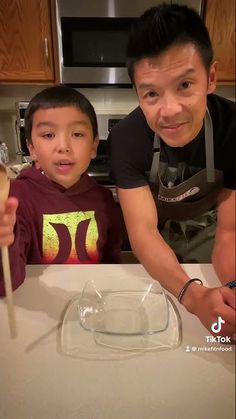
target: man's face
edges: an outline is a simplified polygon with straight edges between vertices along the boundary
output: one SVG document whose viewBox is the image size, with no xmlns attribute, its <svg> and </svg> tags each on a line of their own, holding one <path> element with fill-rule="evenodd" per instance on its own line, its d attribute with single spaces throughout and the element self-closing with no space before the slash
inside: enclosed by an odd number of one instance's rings
<svg viewBox="0 0 236 419">
<path fill-rule="evenodd" d="M 29 144 L 29 148 L 32 159 L 36 161 L 38 166 L 42 169 L 47 177 L 68 189 L 79 180 L 81 175 L 86 171 L 90 163 L 91 159 L 95 157 L 98 143 L 98 138 L 94 139 L 91 122 L 87 116 L 77 108 L 73 106 L 62 107 L 37 110 L 33 116 L 32 133 L 32 144 Z"/>
<path fill-rule="evenodd" d="M 134 80 L 140 104 L 150 128 L 160 136 L 164 142 L 173 147 L 181 147 L 192 141 L 200 131 L 202 127 L 207 105 L 207 94 L 211 93 L 215 90 L 216 82 L 216 64 L 212 65 L 208 74 L 202 62 L 199 52 L 193 44 L 190 43 L 182 45 L 176 45 L 171 47 L 167 50 L 157 57 L 149 58 L 145 58 L 137 62 L 134 68 Z"/>
</svg>

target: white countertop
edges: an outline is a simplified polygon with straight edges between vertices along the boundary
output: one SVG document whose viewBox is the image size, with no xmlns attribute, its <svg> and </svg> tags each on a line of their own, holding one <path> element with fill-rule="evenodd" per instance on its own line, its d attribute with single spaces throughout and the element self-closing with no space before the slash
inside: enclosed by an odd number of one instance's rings
<svg viewBox="0 0 236 419">
<path fill-rule="evenodd" d="M 234 348 L 218 344 L 224 349 L 215 351 L 197 350 L 213 346 L 206 342 L 207 331 L 198 320 L 175 301 L 182 319 L 183 335 L 181 346 L 171 350 L 134 353 L 123 351 L 114 359 L 87 356 L 83 352 L 80 357 L 74 358 L 62 353 L 60 345 L 60 324 L 66 307 L 73 296 L 81 291 L 86 280 L 111 275 L 119 280 L 120 275 L 130 277 L 147 275 L 141 265 L 72 265 L 28 266 L 26 279 L 23 285 L 14 292 L 18 333 L 17 339 L 10 339 L 9 334 L 5 299 L 0 300 L 0 419 L 169 419 L 234 419 L 235 369 Z M 210 265 L 183 265 L 187 272 L 193 277 L 199 277 L 210 286 L 218 286 L 218 281 Z M 187 345 L 191 348 L 191 352 L 186 352 Z"/>
</svg>

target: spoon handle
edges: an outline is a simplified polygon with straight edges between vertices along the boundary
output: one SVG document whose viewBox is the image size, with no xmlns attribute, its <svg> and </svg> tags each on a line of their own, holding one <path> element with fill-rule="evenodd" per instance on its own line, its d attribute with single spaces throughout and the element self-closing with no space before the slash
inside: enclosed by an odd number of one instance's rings
<svg viewBox="0 0 236 419">
<path fill-rule="evenodd" d="M 15 312 L 13 302 L 13 297 L 12 288 L 11 277 L 9 259 L 9 255 L 8 248 L 9 247 L 5 246 L 1 248 L 2 256 L 2 260 L 3 272 L 5 288 L 8 313 L 8 320 L 9 324 L 10 334 L 12 338 L 15 338 L 17 334 L 16 327 Z"/>
</svg>

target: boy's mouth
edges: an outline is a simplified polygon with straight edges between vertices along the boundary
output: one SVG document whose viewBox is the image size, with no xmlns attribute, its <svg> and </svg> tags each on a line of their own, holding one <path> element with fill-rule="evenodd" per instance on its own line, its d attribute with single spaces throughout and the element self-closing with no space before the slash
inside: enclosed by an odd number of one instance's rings
<svg viewBox="0 0 236 419">
<path fill-rule="evenodd" d="M 65 174 L 69 172 L 70 170 L 74 165 L 75 164 L 71 161 L 67 160 L 60 160 L 55 163 L 56 168 L 58 172 L 63 173 Z"/>
<path fill-rule="evenodd" d="M 58 161 L 54 164 L 57 166 L 67 166 L 75 164 L 71 161 L 67 160 L 60 160 L 62 161 Z"/>
</svg>

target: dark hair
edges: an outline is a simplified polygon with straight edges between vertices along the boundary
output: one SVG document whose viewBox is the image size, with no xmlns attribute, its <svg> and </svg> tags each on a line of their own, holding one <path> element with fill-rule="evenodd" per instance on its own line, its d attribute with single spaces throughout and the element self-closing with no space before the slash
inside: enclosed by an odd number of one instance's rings
<svg viewBox="0 0 236 419">
<path fill-rule="evenodd" d="M 170 47 L 174 45 L 182 45 L 187 43 L 191 43 L 195 45 L 199 52 L 205 67 L 208 72 L 213 59 L 213 50 L 208 31 L 202 19 L 195 10 L 186 6 L 174 4 L 167 4 L 163 3 L 162 5 L 148 9 L 143 13 L 133 25 L 130 32 L 127 48 L 127 62 L 128 72 L 132 82 L 134 82 L 134 64 L 141 59 L 144 58 L 157 56 Z"/>
<path fill-rule="evenodd" d="M 69 86 L 59 86 L 55 86 L 49 87 L 43 90 L 34 96 L 31 100 L 29 104 L 25 113 L 25 129 L 26 137 L 29 142 L 32 142 L 31 136 L 33 119 L 34 113 L 39 109 L 45 109 L 62 107 L 69 106 L 73 106 L 81 110 L 81 112 L 87 115 L 90 120 L 92 127 L 94 139 L 98 134 L 97 117 L 94 109 L 92 105 L 89 101 L 83 94 Z"/>
</svg>

